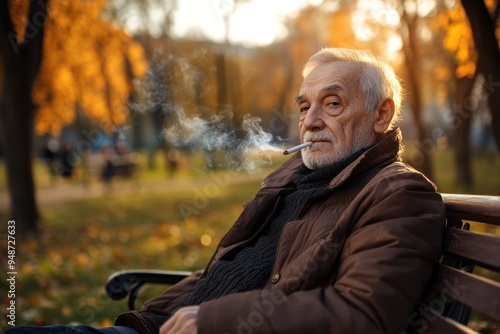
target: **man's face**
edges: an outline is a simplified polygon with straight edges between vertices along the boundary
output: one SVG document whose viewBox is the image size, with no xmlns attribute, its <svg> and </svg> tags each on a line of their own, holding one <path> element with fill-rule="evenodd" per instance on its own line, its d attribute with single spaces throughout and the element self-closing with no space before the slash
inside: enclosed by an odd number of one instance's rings
<svg viewBox="0 0 500 334">
<path fill-rule="evenodd" d="M 364 95 L 360 86 L 360 66 L 348 61 L 336 61 L 317 66 L 303 81 L 296 101 L 300 114 L 299 126 L 301 142 L 314 141 L 313 145 L 301 151 L 303 160 L 306 166 L 311 169 L 316 169 L 327 166 L 348 157 L 355 152 L 374 143 L 376 139 L 376 134 L 374 128 L 376 113 L 366 111 L 364 105 Z"/>
</svg>

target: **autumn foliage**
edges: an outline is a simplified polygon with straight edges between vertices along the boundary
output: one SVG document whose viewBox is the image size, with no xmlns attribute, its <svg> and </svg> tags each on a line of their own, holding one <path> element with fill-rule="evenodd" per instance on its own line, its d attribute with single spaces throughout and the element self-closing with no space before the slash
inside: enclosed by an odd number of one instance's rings
<svg viewBox="0 0 500 334">
<path fill-rule="evenodd" d="M 456 64 L 455 75 L 458 79 L 466 77 L 471 78 L 474 76 L 476 70 L 477 54 L 472 35 L 471 27 L 464 9 L 462 6 L 455 6 L 455 7 L 443 12 L 436 16 L 433 28 L 444 31 L 445 35 L 443 41 L 444 48 L 455 55 L 455 60 Z M 492 13 L 497 5 L 495 0 L 486 0 L 485 4 Z M 498 39 L 500 40 L 500 28 L 497 28 L 496 33 Z"/>
<path fill-rule="evenodd" d="M 35 118 L 35 129 L 38 134 L 50 133 L 57 136 L 63 127 L 74 123 L 77 113 L 81 111 L 92 120 L 106 121 L 109 125 L 122 125 L 127 121 L 128 115 L 127 103 L 131 92 L 133 79 L 144 75 L 147 69 L 143 48 L 120 28 L 101 19 L 101 12 L 106 4 L 106 0 L 90 1 L 75 1 L 53 0 L 49 3 L 43 48 L 43 59 L 33 90 L 33 100 L 38 109 Z M 11 0 L 11 15 L 20 41 L 24 38 L 23 33 L 26 22 L 27 1 Z"/>
</svg>

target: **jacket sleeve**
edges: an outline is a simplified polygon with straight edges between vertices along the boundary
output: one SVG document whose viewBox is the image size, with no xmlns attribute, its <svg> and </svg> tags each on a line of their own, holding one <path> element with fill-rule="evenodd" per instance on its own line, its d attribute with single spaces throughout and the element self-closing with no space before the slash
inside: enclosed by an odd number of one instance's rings
<svg viewBox="0 0 500 334">
<path fill-rule="evenodd" d="M 445 212 L 441 197 L 430 182 L 418 173 L 389 173 L 370 183 L 352 203 L 357 208 L 353 211 L 351 233 L 346 239 L 338 259 L 338 269 L 332 268 L 333 284 L 305 291 L 299 290 L 288 294 L 276 289 L 265 289 L 230 295 L 201 304 L 198 327 L 200 333 L 394 333 L 399 333 L 407 329 L 410 315 L 422 294 L 440 254 Z"/>
<path fill-rule="evenodd" d="M 204 271 L 199 270 L 184 279 L 171 287 L 161 294 L 147 301 L 140 311 L 131 311 L 120 314 L 115 321 L 115 325 L 123 326 L 127 326 L 135 329 L 141 333 L 150 333 L 156 331 L 171 315 L 177 308 L 182 306 L 193 289 Z"/>
<path fill-rule="evenodd" d="M 156 310 L 161 310 L 168 313 L 180 306 L 182 306 L 193 289 L 204 271 L 198 270 L 178 283 L 174 285 L 165 291 L 160 295 L 149 300 L 145 302 L 142 311 L 150 312 Z"/>
</svg>

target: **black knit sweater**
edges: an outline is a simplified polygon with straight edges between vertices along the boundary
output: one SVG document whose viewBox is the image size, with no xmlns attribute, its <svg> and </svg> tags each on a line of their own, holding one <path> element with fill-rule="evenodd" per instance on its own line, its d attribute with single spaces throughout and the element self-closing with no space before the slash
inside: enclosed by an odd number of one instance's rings
<svg viewBox="0 0 500 334">
<path fill-rule="evenodd" d="M 267 229 L 251 244 L 241 249 L 231 258 L 223 258 L 210 267 L 205 277 L 199 280 L 194 289 L 188 298 L 185 305 L 195 305 L 230 294 L 258 289 L 265 286 L 270 277 L 281 232 L 286 223 L 296 218 L 307 199 L 319 193 L 326 188 L 331 180 L 343 169 L 360 155 L 361 151 L 342 161 L 321 169 L 311 170 L 303 165 L 291 176 L 295 187 L 284 199 L 279 212 L 274 218 Z"/>
</svg>

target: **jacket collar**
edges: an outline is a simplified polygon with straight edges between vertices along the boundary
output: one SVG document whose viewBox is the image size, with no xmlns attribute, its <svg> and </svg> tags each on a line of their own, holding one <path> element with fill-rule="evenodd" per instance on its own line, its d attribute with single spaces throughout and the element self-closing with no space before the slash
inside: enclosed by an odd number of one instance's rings
<svg viewBox="0 0 500 334">
<path fill-rule="evenodd" d="M 329 185 L 329 188 L 337 187 L 342 184 L 351 177 L 357 175 L 378 165 L 386 163 L 387 164 L 397 161 L 401 161 L 402 143 L 402 135 L 400 129 L 397 128 L 387 133 L 385 136 L 350 164 L 335 177 L 332 180 Z M 266 178 L 262 186 L 264 188 L 283 188 L 290 186 L 292 176 L 296 169 L 303 164 L 300 152 L 298 152 L 289 160 L 279 167 Z"/>
</svg>

